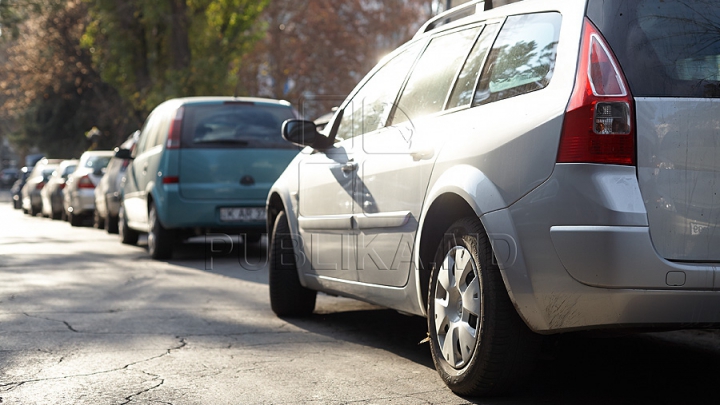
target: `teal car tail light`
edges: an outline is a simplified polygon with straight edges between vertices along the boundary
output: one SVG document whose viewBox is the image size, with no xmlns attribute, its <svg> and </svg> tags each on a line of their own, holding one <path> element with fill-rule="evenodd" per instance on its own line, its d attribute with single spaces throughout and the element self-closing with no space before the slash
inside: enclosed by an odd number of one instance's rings
<svg viewBox="0 0 720 405">
<path fill-rule="evenodd" d="M 174 118 L 171 122 L 170 126 L 166 145 L 166 149 L 179 149 L 181 144 L 182 125 L 184 114 L 184 107 L 179 107 L 176 112 Z"/>
<path fill-rule="evenodd" d="M 162 182 L 164 184 L 178 184 L 179 182 L 179 177 L 177 176 L 166 176 L 168 177 L 163 177 Z"/>
</svg>

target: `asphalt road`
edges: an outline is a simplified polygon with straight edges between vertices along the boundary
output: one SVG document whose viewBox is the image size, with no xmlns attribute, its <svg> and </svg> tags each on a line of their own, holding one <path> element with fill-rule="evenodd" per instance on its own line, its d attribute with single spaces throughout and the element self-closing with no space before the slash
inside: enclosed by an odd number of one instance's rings
<svg viewBox="0 0 720 405">
<path fill-rule="evenodd" d="M 608 338 L 568 335 L 548 341 L 536 373 L 508 397 L 478 400 L 458 397 L 447 390 L 433 368 L 428 346 L 418 344 L 426 335 L 426 321 L 351 300 L 320 295 L 315 316 L 301 320 L 280 320 L 269 310 L 266 268 L 241 264 L 239 252 L 219 258 L 203 240 L 183 246 L 171 262 L 151 261 L 145 248 L 120 245 L 117 237 L 91 228 L 71 228 L 68 223 L 24 215 L 7 203 L 7 193 L 0 192 L 0 404 L 505 404 L 717 404 L 717 382 L 720 375 L 720 333 L 714 330 L 671 332 Z M 249 263 L 262 263 L 265 244 L 248 250 Z"/>
</svg>

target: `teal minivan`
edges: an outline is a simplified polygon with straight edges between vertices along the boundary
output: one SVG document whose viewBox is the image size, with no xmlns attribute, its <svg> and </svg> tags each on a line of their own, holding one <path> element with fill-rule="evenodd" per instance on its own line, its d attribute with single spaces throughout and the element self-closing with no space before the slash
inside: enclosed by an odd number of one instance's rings
<svg viewBox="0 0 720 405">
<path fill-rule="evenodd" d="M 119 214 L 119 231 L 123 244 L 136 244 L 140 233 L 148 233 L 148 249 L 153 259 L 170 259 L 175 245 L 190 237 L 212 232 L 220 232 L 244 235 L 245 242 L 253 243 L 259 241 L 266 228 L 265 202 L 270 187 L 300 150 L 281 137 L 281 125 L 287 119 L 296 118 L 297 114 L 288 102 L 268 99 L 217 97 L 193 97 L 168 100 L 155 108 L 145 121 L 134 151 L 120 150 L 115 153 L 118 158 L 131 158 L 122 187 L 122 202 Z"/>
</svg>

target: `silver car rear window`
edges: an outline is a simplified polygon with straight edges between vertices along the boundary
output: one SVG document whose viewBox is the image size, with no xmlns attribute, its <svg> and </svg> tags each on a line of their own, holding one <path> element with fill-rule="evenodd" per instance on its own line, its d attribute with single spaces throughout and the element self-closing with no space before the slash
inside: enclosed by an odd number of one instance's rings
<svg viewBox="0 0 720 405">
<path fill-rule="evenodd" d="M 720 97 L 720 9 L 716 0 L 659 1 L 655 0 L 589 0 L 587 15 L 607 40 L 618 59 L 634 96 L 647 97 L 690 97 L 711 98 Z"/>
</svg>

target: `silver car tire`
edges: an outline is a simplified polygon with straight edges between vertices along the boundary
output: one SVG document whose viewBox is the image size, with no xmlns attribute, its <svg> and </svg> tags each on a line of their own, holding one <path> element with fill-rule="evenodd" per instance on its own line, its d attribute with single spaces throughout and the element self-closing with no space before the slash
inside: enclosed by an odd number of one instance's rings
<svg viewBox="0 0 720 405">
<path fill-rule="evenodd" d="M 32 204 L 32 202 L 31 201 L 28 214 L 32 217 L 34 217 L 38 215 L 39 212 L 40 214 L 40 208 L 37 207 Z"/>
<path fill-rule="evenodd" d="M 99 215 L 99 213 L 97 209 L 95 209 L 93 215 L 93 227 L 97 229 L 102 230 L 105 228 L 105 219 Z"/>
<path fill-rule="evenodd" d="M 69 212 L 68 215 L 68 219 L 72 227 L 79 227 L 83 225 L 83 218 L 79 215 L 78 215 L 73 212 Z"/>
<path fill-rule="evenodd" d="M 108 234 L 119 234 L 119 220 L 117 216 L 112 216 L 110 210 L 108 206 L 106 206 L 106 210 L 107 214 L 105 218 L 105 228 Z"/>
<path fill-rule="evenodd" d="M 441 377 L 451 390 L 459 395 L 490 396 L 505 393 L 530 369 L 539 340 L 539 336 L 531 332 L 518 315 L 506 291 L 499 268 L 493 258 L 491 244 L 478 218 L 468 217 L 455 222 L 445 233 L 437 250 L 431 276 L 428 301 L 428 325 L 430 337 L 432 358 Z"/>
<path fill-rule="evenodd" d="M 269 252 L 269 289 L 271 308 L 278 317 L 300 317 L 309 316 L 315 309 L 317 292 L 301 285 L 299 278 L 293 243 L 285 212 L 281 211 L 276 218 L 274 223 Z"/>
</svg>

